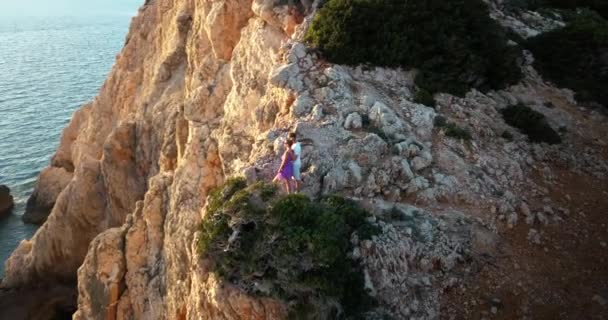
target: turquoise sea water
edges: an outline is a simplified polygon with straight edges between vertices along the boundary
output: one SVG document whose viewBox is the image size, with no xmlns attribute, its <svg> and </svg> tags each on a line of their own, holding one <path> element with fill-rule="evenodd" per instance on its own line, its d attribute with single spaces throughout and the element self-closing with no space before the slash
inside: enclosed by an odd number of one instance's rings
<svg viewBox="0 0 608 320">
<path fill-rule="evenodd" d="M 16 207 L 10 217 L 0 219 L 0 278 L 4 271 L 4 262 L 22 239 L 31 238 L 37 227 L 23 224 L 21 219 L 27 199 L 32 192 L 38 173 L 47 165 L 58 144 L 61 132 L 75 110 L 95 96 L 111 68 L 117 54 L 123 46 L 131 16 L 127 14 L 109 14 L 105 16 L 94 16 L 73 18 L 67 17 L 8 18 L 0 16 L 0 183 L 9 186 L 16 201 Z"/>
</svg>

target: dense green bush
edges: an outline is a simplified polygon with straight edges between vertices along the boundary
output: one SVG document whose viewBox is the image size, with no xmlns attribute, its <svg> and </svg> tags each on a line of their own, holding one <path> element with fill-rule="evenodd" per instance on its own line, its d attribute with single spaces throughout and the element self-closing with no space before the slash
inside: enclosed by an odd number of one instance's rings
<svg viewBox="0 0 608 320">
<path fill-rule="evenodd" d="M 350 239 L 354 232 L 362 239 L 368 239 L 379 231 L 366 221 L 367 213 L 352 201 L 339 197 L 328 197 L 315 202 L 303 195 L 279 196 L 276 192 L 276 188 L 268 184 L 260 183 L 247 187 L 231 179 L 227 184 L 209 195 L 206 216 L 201 226 L 201 236 L 199 242 L 200 253 L 212 263 L 212 267 L 218 276 L 250 293 L 282 299 L 291 305 L 292 318 L 297 318 L 303 314 L 317 318 L 346 318 L 362 313 L 373 305 L 373 301 L 364 290 L 363 277 L 359 263 L 348 257 L 353 248 Z M 335 309 L 336 303 L 342 306 L 341 310 Z"/>
<path fill-rule="evenodd" d="M 444 131 L 446 136 L 457 139 L 466 140 L 471 140 L 472 136 L 471 132 L 467 129 L 459 127 L 459 126 L 452 122 L 448 122 L 446 118 L 442 116 L 436 116 L 434 120 L 434 126 L 438 128 L 442 128 Z"/>
<path fill-rule="evenodd" d="M 595 101 L 608 107 L 608 52 L 608 22 L 593 12 L 587 11 L 580 14 L 572 21 L 566 27 L 542 34 L 529 40 L 526 45 L 531 50 L 535 57 L 535 66 L 544 77 L 562 87 L 573 89 L 577 94 L 576 98 L 580 101 Z"/>
<path fill-rule="evenodd" d="M 414 97 L 414 102 L 422 104 L 431 107 L 435 107 L 436 103 L 434 96 L 429 92 L 427 90 L 420 88 L 416 93 Z"/>
<path fill-rule="evenodd" d="M 521 71 L 516 62 L 520 54 L 518 48 L 508 46 L 505 32 L 496 22 L 489 17 L 487 7 L 482 0 L 418 0 L 400 1 L 378 0 L 328 0 L 324 6 L 320 9 L 307 33 L 307 40 L 316 47 L 332 62 L 352 65 L 361 64 L 368 64 L 393 67 L 418 68 L 420 72 L 416 79 L 416 84 L 431 93 L 442 92 L 463 95 L 472 87 L 483 90 L 500 88 L 508 84 L 517 82 L 521 77 Z"/>
<path fill-rule="evenodd" d="M 447 120 L 444 116 L 438 115 L 434 118 L 434 126 L 437 127 L 445 127 L 447 124 Z"/>
<path fill-rule="evenodd" d="M 511 132 L 505 130 L 501 135 L 502 138 L 508 141 L 513 141 L 514 138 Z"/>
<path fill-rule="evenodd" d="M 544 115 L 531 109 L 531 108 L 520 104 L 518 105 L 513 105 L 501 110 L 502 115 L 506 123 L 518 129 L 523 133 L 527 135 L 530 141 L 538 143 L 544 142 L 550 144 L 556 144 L 561 143 L 561 139 L 559 135 L 547 122 Z"/>
<path fill-rule="evenodd" d="M 456 139 L 467 140 L 467 141 L 472 139 L 472 137 L 471 133 L 468 129 L 462 128 L 457 125 L 453 123 L 448 123 L 445 127 L 445 135 Z"/>
</svg>

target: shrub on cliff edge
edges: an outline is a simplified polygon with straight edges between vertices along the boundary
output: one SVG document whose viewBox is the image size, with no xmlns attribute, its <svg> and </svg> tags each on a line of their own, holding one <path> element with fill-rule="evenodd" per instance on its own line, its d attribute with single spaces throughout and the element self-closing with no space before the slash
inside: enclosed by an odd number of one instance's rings
<svg viewBox="0 0 608 320">
<path fill-rule="evenodd" d="M 304 195 L 278 196 L 273 186 L 259 183 L 248 187 L 232 181 L 214 191 L 208 198 L 207 213 L 200 227 L 201 233 L 199 244 L 200 253 L 212 263 L 212 268 L 219 277 L 249 293 L 281 299 L 291 304 L 291 319 L 303 315 L 316 318 L 334 318 L 341 314 L 340 319 L 357 315 L 372 306 L 373 302 L 364 290 L 361 268 L 357 262 L 348 256 L 353 249 L 350 240 L 354 232 L 361 239 L 369 238 L 379 231 L 365 220 L 367 213 L 352 201 L 339 197 L 328 197 L 314 202 Z M 342 309 L 333 309 L 337 304 Z"/>
<path fill-rule="evenodd" d="M 416 84 L 432 93 L 441 91 L 463 96 L 472 86 L 482 90 L 495 89 L 517 82 L 521 77 L 521 71 L 516 62 L 519 53 L 517 48 L 508 46 L 506 34 L 498 24 L 489 17 L 487 7 L 482 0 L 421 0 L 399 1 L 377 0 L 329 0 L 319 11 L 312 23 L 306 37 L 311 44 L 321 50 L 327 59 L 335 63 L 354 65 L 359 64 L 368 64 L 392 67 L 419 68 L 420 72 L 416 79 Z"/>
<path fill-rule="evenodd" d="M 575 16 L 566 27 L 547 32 L 528 40 L 526 45 L 535 56 L 534 65 L 546 79 L 551 80 L 559 86 L 569 88 L 576 92 L 576 99 L 580 101 L 594 101 L 608 107 L 608 52 L 608 21 L 591 11 L 584 11 Z"/>
</svg>

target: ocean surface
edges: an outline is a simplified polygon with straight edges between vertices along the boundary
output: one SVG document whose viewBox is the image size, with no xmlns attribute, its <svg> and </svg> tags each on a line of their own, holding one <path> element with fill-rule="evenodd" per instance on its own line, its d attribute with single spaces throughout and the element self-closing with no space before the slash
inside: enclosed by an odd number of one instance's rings
<svg viewBox="0 0 608 320">
<path fill-rule="evenodd" d="M 21 219 L 28 198 L 32 192 L 39 172 L 46 167 L 58 144 L 62 129 L 66 126 L 75 110 L 95 96 L 111 68 L 124 42 L 132 14 L 136 13 L 135 7 L 131 14 L 108 14 L 104 16 L 74 17 L 40 17 L 32 18 L 0 17 L 0 183 L 10 187 L 16 203 L 13 214 L 7 218 L 0 218 L 0 278 L 4 272 L 4 262 L 22 239 L 30 238 L 38 227 L 24 224 Z"/>
</svg>

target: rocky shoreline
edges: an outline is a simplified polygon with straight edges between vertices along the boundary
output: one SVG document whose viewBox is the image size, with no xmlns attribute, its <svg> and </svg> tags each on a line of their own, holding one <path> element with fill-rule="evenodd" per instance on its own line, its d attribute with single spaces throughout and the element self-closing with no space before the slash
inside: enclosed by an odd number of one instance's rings
<svg viewBox="0 0 608 320">
<path fill-rule="evenodd" d="M 14 206 L 14 202 L 13 197 L 10 193 L 10 189 L 6 186 L 4 185 L 0 185 L 0 218 L 1 218 L 10 214 L 11 214 L 12 210 Z"/>
</svg>

